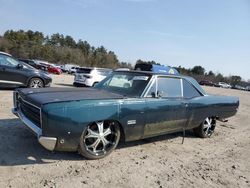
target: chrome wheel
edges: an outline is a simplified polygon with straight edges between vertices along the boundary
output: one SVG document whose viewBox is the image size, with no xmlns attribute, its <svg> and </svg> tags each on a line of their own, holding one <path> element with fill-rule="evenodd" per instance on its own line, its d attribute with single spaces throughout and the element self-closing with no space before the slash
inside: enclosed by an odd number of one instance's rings
<svg viewBox="0 0 250 188">
<path fill-rule="evenodd" d="M 208 138 L 209 137 L 213 134 L 215 127 L 215 120 L 212 120 L 214 119 L 208 117 L 208 118 L 205 119 L 203 123 L 203 128 L 204 136 L 205 134 Z"/>
<path fill-rule="evenodd" d="M 212 117 L 208 117 L 200 124 L 201 125 L 193 129 L 195 134 L 196 135 L 202 138 L 206 138 L 210 137 L 213 133 L 215 129 L 216 125 L 216 119 Z"/>
<path fill-rule="evenodd" d="M 29 87 L 32 88 L 40 88 L 44 87 L 44 84 L 42 80 L 38 78 L 33 78 L 30 80 Z"/>
<path fill-rule="evenodd" d="M 119 141 L 120 137 L 120 131 L 119 127 L 116 122 L 108 121 L 99 121 L 93 123 L 87 127 L 87 128 L 82 136 L 82 143 L 80 143 L 80 148 L 81 146 L 82 151 L 81 153 L 86 157 L 91 159 L 94 158 L 101 158 L 105 156 L 111 152 L 117 145 Z"/>
</svg>

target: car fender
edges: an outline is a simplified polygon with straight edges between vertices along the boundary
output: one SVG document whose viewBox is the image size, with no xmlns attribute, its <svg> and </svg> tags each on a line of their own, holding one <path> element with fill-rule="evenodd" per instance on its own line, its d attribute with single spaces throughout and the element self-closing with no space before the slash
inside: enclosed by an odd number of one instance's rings
<svg viewBox="0 0 250 188">
<path fill-rule="evenodd" d="M 91 123 L 98 121 L 107 120 L 114 120 L 120 123 L 119 120 L 119 103 L 114 100 L 82 100 L 80 101 L 58 102 L 46 104 L 42 106 L 42 134 L 46 136 L 58 138 L 57 150 L 62 150 L 74 151 L 78 146 L 80 137 L 85 128 Z M 60 143 L 60 140 L 63 140 L 63 143 Z"/>
</svg>

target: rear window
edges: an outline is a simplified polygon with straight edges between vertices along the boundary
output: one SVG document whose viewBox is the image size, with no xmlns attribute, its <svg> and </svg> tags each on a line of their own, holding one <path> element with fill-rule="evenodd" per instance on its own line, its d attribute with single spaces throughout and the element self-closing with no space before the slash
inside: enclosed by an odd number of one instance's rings
<svg viewBox="0 0 250 188">
<path fill-rule="evenodd" d="M 184 98 L 192 98 L 201 96 L 201 94 L 195 89 L 193 85 L 192 85 L 187 81 L 184 79 L 183 80 L 183 92 Z"/>
<path fill-rule="evenodd" d="M 93 69 L 85 68 L 79 68 L 77 69 L 77 73 L 91 74 L 90 73 L 92 70 Z"/>
</svg>

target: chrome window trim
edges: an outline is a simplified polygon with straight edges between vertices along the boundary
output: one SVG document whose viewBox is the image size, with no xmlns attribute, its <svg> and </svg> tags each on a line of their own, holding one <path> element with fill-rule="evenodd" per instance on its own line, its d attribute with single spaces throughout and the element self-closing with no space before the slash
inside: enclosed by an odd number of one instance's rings
<svg viewBox="0 0 250 188">
<path fill-rule="evenodd" d="M 150 80 L 147 85 L 143 91 L 141 95 L 141 98 L 145 98 L 147 95 L 150 89 L 154 83 L 156 76 L 157 75 L 152 75 Z"/>
<path fill-rule="evenodd" d="M 183 85 L 183 78 L 179 79 L 181 80 L 181 97 L 184 98 L 184 94 Z"/>
<path fill-rule="evenodd" d="M 177 77 L 169 75 L 154 75 L 152 76 L 153 80 L 149 82 L 151 83 L 150 84 L 147 89 L 147 86 L 146 88 L 147 90 L 143 96 L 145 98 L 150 98 L 146 96 L 154 83 L 154 80 L 156 84 L 156 88 L 155 95 L 156 93 L 156 98 L 158 97 L 157 94 L 158 87 L 158 83 L 157 79 L 160 77 L 169 78 L 179 79 L 180 80 L 181 92 L 181 96 L 179 97 L 175 97 L 178 98 L 184 98 L 183 93 L 184 93 L 183 90 L 183 83 L 182 79 L 184 78 L 178 77 Z"/>
</svg>

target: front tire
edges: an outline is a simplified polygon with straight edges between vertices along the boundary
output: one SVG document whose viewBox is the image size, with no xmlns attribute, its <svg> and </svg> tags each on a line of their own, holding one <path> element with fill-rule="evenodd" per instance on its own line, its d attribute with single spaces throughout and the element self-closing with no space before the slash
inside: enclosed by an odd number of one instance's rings
<svg viewBox="0 0 250 188">
<path fill-rule="evenodd" d="M 117 146 L 120 139 L 120 128 L 117 122 L 111 121 L 99 121 L 93 123 L 86 127 L 82 134 L 80 138 L 80 142 L 79 151 L 81 155 L 88 159 L 100 159 L 110 154 L 116 147 Z"/>
<path fill-rule="evenodd" d="M 31 78 L 28 85 L 29 88 L 43 88 L 44 87 L 44 83 L 42 79 L 38 78 Z"/>
<path fill-rule="evenodd" d="M 216 119 L 211 117 L 207 117 L 200 125 L 199 127 L 193 129 L 195 135 L 202 138 L 207 138 L 211 137 L 214 132 L 216 125 Z"/>
</svg>

